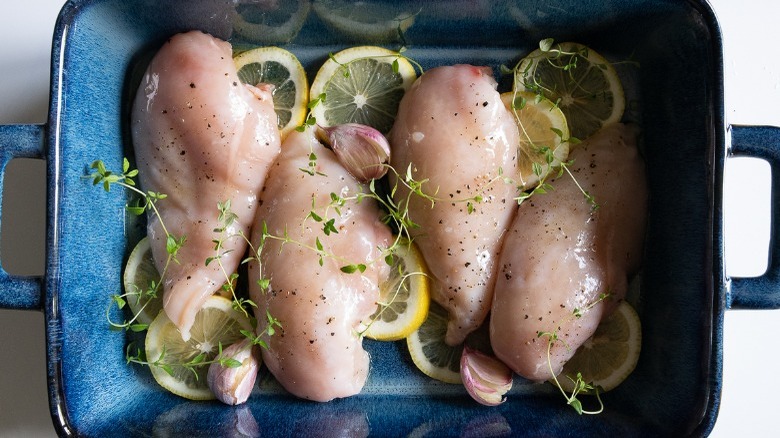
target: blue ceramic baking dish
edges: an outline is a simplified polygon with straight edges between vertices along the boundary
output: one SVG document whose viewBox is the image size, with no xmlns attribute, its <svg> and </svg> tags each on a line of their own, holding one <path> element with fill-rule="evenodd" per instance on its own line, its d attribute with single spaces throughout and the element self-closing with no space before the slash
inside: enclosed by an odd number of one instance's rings
<svg viewBox="0 0 780 438">
<path fill-rule="evenodd" d="M 36 157 L 47 162 L 48 212 L 46 269 L 44 277 L 16 278 L 0 270 L 0 308 L 43 310 L 47 324 L 48 370 L 51 413 L 59 434 L 85 436 L 523 436 L 706 436 L 716 420 L 721 389 L 723 316 L 729 308 L 780 308 L 780 243 L 772 239 L 769 272 L 757 279 L 726 278 L 724 268 L 722 188 L 725 157 L 737 155 L 760 157 L 780 169 L 780 128 L 725 126 L 723 105 L 721 36 L 716 18 L 705 0 L 636 0 L 588 2 L 577 0 L 441 0 L 371 1 L 385 19 L 406 11 L 415 17 L 406 31 L 372 35 L 357 26 L 339 26 L 312 0 L 280 1 L 282 15 L 251 11 L 251 1 L 215 0 L 71 0 L 64 6 L 55 29 L 49 117 L 46 125 L 0 126 L 0 168 L 13 158 Z M 372 369 L 366 389 L 358 396 L 323 404 L 297 400 L 277 388 L 269 378 L 260 380 L 248 404 L 233 408 L 214 402 L 189 402 L 158 388 L 147 369 L 125 364 L 126 334 L 110 330 L 105 317 L 110 295 L 120 292 L 123 263 L 138 231 L 125 217 L 126 196 L 120 191 L 104 193 L 84 178 L 89 163 L 99 158 L 115 169 L 133 152 L 128 133 L 128 108 L 137 79 L 149 57 L 171 34 L 197 28 L 233 42 L 236 47 L 278 44 L 298 55 L 312 77 L 329 52 L 360 43 L 409 47 L 407 54 L 427 67 L 458 62 L 492 66 L 497 75 L 502 64 L 511 65 L 546 37 L 583 42 L 614 60 L 634 60 L 624 73 L 632 103 L 631 116 L 641 123 L 651 193 L 641 298 L 637 308 L 643 323 L 643 345 L 638 367 L 623 385 L 603 396 L 606 412 L 594 417 L 579 417 L 550 386 L 518 382 L 506 404 L 490 409 L 473 403 L 461 387 L 435 384 L 414 371 L 402 344 L 365 342 L 372 355 Z M 780 205 L 780 173 L 775 172 L 773 205 Z M 774 230 L 780 229 L 780 215 L 774 215 Z"/>
</svg>

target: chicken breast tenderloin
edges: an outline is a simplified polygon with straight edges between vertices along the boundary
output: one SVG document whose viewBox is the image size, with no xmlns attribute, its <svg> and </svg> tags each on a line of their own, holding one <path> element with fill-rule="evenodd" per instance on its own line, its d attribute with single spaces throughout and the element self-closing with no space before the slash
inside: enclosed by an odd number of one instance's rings
<svg viewBox="0 0 780 438">
<path fill-rule="evenodd" d="M 505 183 L 499 175 L 517 180 L 517 151 L 519 136 L 512 114 L 505 108 L 496 89 L 497 85 L 489 68 L 466 65 L 457 65 L 430 69 L 416 81 L 401 101 L 396 122 L 390 134 L 393 167 L 403 176 L 411 165 L 412 176 L 419 181 L 428 179 L 422 190 L 440 199 L 433 205 L 423 197 L 412 195 L 408 206 L 410 218 L 421 226 L 410 231 L 426 261 L 432 276 L 432 298 L 448 310 L 450 318 L 445 341 L 452 346 L 461 343 L 467 335 L 481 325 L 490 309 L 496 269 L 496 259 L 505 232 L 516 209 L 514 185 Z M 408 189 L 399 183 L 395 202 L 402 202 L 410 194 Z"/>
<path fill-rule="evenodd" d="M 569 157 L 574 160 L 572 172 L 578 183 L 594 197 L 599 209 L 593 210 L 572 178 L 566 174 L 553 182 L 555 190 L 535 196 L 521 205 L 505 240 L 501 254 L 490 323 L 490 338 L 495 354 L 519 375 L 535 381 L 544 381 L 558 374 L 580 345 L 594 333 L 599 323 L 625 296 L 629 276 L 640 268 L 646 218 L 647 196 L 645 168 L 636 146 L 636 129 L 625 125 L 616 124 L 603 129 L 581 144 Z M 549 364 L 547 354 L 549 337 L 538 335 L 555 332 L 560 340 L 552 345 Z"/>
<path fill-rule="evenodd" d="M 378 204 L 367 198 L 359 202 L 350 199 L 336 209 L 332 205 L 331 193 L 345 199 L 367 191 L 340 164 L 333 152 L 320 144 L 309 129 L 302 133 L 293 131 L 284 142 L 281 155 L 271 170 L 261 196 L 261 204 L 254 223 L 252 240 L 255 247 L 261 246 L 265 229 L 269 235 L 288 238 L 287 243 L 268 236 L 263 243 L 260 264 L 252 263 L 249 271 L 251 299 L 258 305 L 256 313 L 262 331 L 267 311 L 282 324 L 273 336 L 264 336 L 269 348 L 262 350 L 264 362 L 279 382 L 291 393 L 302 398 L 318 401 L 326 401 L 359 393 L 365 383 L 369 368 L 369 355 L 362 347 L 362 338 L 357 332 L 359 325 L 375 311 L 379 295 L 379 283 L 390 275 L 390 268 L 383 259 L 383 249 L 392 244 L 391 230 L 382 222 Z M 342 266 L 366 264 L 365 272 L 344 273 Z M 316 155 L 316 174 L 308 174 L 311 152 Z M 271 281 L 268 290 L 262 290 L 258 282 L 261 278 Z M 323 226 L 332 220 L 332 229 L 326 236 Z M 316 221 L 311 212 L 321 219 Z"/>
<path fill-rule="evenodd" d="M 148 215 L 148 233 L 156 266 L 162 273 L 168 258 L 166 229 L 176 238 L 187 237 L 177 256 L 178 262 L 168 263 L 164 279 L 164 309 L 168 316 L 179 328 L 186 341 L 195 315 L 207 298 L 226 282 L 225 275 L 216 262 L 206 266 L 206 258 L 216 255 L 213 240 L 221 237 L 212 230 L 220 226 L 218 204 L 229 200 L 238 218 L 225 234 L 232 235 L 241 232 L 247 234 L 256 210 L 258 196 L 270 165 L 280 151 L 280 138 L 270 88 L 260 84 L 259 88 L 243 85 L 238 79 L 230 44 L 196 30 L 174 36 L 163 45 L 151 62 L 142 80 L 133 105 L 131 127 L 141 186 L 146 190 L 168 194 L 167 198 L 157 203 L 161 220 L 150 211 Z M 225 242 L 222 264 L 229 275 L 236 270 L 245 252 L 246 244 L 242 238 L 231 238 Z"/>
</svg>

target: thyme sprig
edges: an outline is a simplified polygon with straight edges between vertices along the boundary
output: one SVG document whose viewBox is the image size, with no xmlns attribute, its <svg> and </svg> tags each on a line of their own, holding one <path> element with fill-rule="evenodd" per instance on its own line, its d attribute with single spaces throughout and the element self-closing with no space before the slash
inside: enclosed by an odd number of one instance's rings
<svg viewBox="0 0 780 438">
<path fill-rule="evenodd" d="M 299 132 L 304 132 L 307 128 L 312 127 L 317 124 L 317 121 L 311 110 L 325 102 L 327 95 L 323 92 L 309 101 L 307 104 L 308 111 L 304 122 L 294 129 Z M 313 169 L 316 165 L 316 154 L 312 157 L 310 154 L 310 161 L 309 166 L 305 172 L 306 172 L 313 176 L 317 173 Z"/>
<path fill-rule="evenodd" d="M 521 180 L 519 195 L 514 199 L 520 204 L 537 194 L 543 194 L 555 189 L 547 181 L 554 175 L 553 179 L 560 178 L 564 173 L 570 176 L 594 212 L 599 206 L 594 197 L 580 185 L 570 168 L 574 164 L 574 160 L 562 161 L 558 164 L 558 172 L 553 173 L 553 165 L 556 160 L 555 151 L 549 145 L 536 145 L 530 137 L 519 115 L 519 111 L 523 109 L 527 103 L 526 99 L 518 94 L 518 90 L 524 88 L 534 93 L 537 104 L 544 99 L 551 101 L 554 107 L 558 107 L 561 102 L 560 98 L 553 100 L 549 98 L 555 90 L 544 84 L 534 74 L 534 64 L 543 61 L 569 75 L 570 80 L 576 85 L 581 86 L 571 72 L 576 68 L 580 58 L 587 59 L 589 49 L 585 46 L 579 46 L 578 50 L 570 51 L 563 50 L 561 43 L 557 45 L 551 37 L 539 41 L 539 48 L 542 54 L 539 60 L 528 62 L 521 71 L 521 67 L 525 58 L 521 60 L 510 70 L 502 66 L 503 71 L 513 74 L 515 82 L 513 100 L 511 108 L 522 135 L 529 142 L 536 153 L 543 156 L 546 167 L 536 162 L 531 165 L 534 176 L 539 180 L 538 184 L 529 190 L 525 188 L 525 182 Z M 565 138 L 560 130 L 551 128 L 554 134 L 560 139 L 561 143 L 568 143 L 572 146 L 579 144 L 581 140 L 573 136 Z M 606 69 L 606 65 L 594 64 L 597 68 Z"/>
<path fill-rule="evenodd" d="M 261 251 L 267 241 L 272 240 L 280 242 L 279 252 L 286 245 L 291 244 L 317 254 L 319 266 L 323 266 L 326 259 L 331 259 L 336 261 L 341 264 L 340 269 L 342 272 L 351 274 L 357 272 L 363 273 L 367 268 L 366 264 L 362 263 L 354 263 L 354 261 L 330 252 L 326 250 L 323 241 L 319 236 L 315 237 L 315 241 L 313 245 L 302 241 L 297 240 L 291 237 L 286 227 L 281 235 L 272 233 L 268 231 L 267 222 L 263 221 L 260 223 L 261 229 L 259 240 L 257 261 L 259 261 L 259 251 Z M 305 221 L 309 219 L 322 223 L 322 228 L 324 236 L 329 236 L 333 234 L 338 234 L 338 230 L 335 226 L 335 218 L 326 220 L 311 210 L 304 220 L 303 225 L 305 227 Z M 265 286 L 269 284 L 263 279 Z"/>
<path fill-rule="evenodd" d="M 257 345 L 265 349 L 270 348 L 263 338 L 267 336 L 273 336 L 278 328 L 282 328 L 281 322 L 271 315 L 270 311 L 266 309 L 263 329 L 258 331 L 259 322 L 253 315 L 248 312 L 248 308 L 256 309 L 258 305 L 250 299 L 239 296 L 236 290 L 236 285 L 238 278 L 238 273 L 228 274 L 221 261 L 221 257 L 233 251 L 224 248 L 226 242 L 231 239 L 239 239 L 244 241 L 248 247 L 247 254 L 240 264 L 244 265 L 253 262 L 258 263 L 258 271 L 262 273 L 261 253 L 267 238 L 272 237 L 268 232 L 266 222 L 262 223 L 262 234 L 257 248 L 241 229 L 230 235 L 231 229 L 238 217 L 231 209 L 231 200 L 218 203 L 220 227 L 213 230 L 221 236 L 213 241 L 216 255 L 206 259 L 206 265 L 216 261 L 225 276 L 226 281 L 221 288 L 232 296 L 234 309 L 240 311 L 249 319 L 254 330 L 239 330 L 253 345 Z M 266 294 L 270 288 L 270 279 L 261 277 L 256 282 L 262 294 Z"/>
<path fill-rule="evenodd" d="M 250 340 L 253 345 L 257 345 L 265 349 L 269 349 L 269 346 L 265 340 L 266 337 L 271 337 L 275 335 L 277 329 L 281 329 L 282 325 L 279 320 L 272 316 L 270 312 L 266 309 L 266 324 L 264 329 L 260 332 L 241 330 L 240 333 Z"/>
<path fill-rule="evenodd" d="M 105 163 L 101 160 L 94 161 L 89 167 L 94 171 L 88 176 L 92 181 L 93 185 L 101 185 L 106 192 L 110 192 L 112 186 L 116 185 L 135 193 L 138 197 L 135 202 L 126 206 L 127 211 L 137 216 L 141 215 L 151 210 L 156 217 L 165 235 L 167 258 L 159 281 L 151 280 L 144 291 L 127 291 L 123 294 L 115 294 L 111 296 L 112 303 L 122 310 L 127 303 L 127 299 L 156 298 L 162 289 L 162 280 L 167 273 L 169 265 L 173 262 L 178 263 L 177 254 L 186 243 L 186 236 L 177 237 L 170 233 L 163 220 L 157 207 L 157 202 L 166 199 L 167 195 L 159 192 L 151 191 L 144 191 L 138 188 L 134 178 L 138 175 L 138 169 L 131 169 L 129 160 L 124 157 L 121 172 L 115 172 L 106 168 Z M 136 332 L 145 330 L 149 325 L 137 322 L 139 312 L 130 319 L 119 323 L 113 321 L 110 317 L 110 305 L 106 313 L 108 321 L 111 327 L 119 329 L 129 329 Z"/>
<path fill-rule="evenodd" d="M 175 237 L 168 230 L 157 207 L 157 202 L 166 199 L 168 195 L 158 192 L 140 190 L 134 178 L 138 176 L 138 170 L 130 168 L 129 160 L 124 158 L 121 173 L 108 170 L 102 160 L 96 160 L 89 166 L 94 171 L 89 175 L 94 185 L 101 185 L 106 192 L 110 192 L 111 187 L 116 185 L 129 190 L 139 196 L 136 201 L 125 206 L 128 212 L 139 216 L 149 211 L 153 212 L 166 236 L 167 259 L 159 280 L 151 280 L 144 291 L 126 291 L 122 294 L 111 295 L 111 303 L 121 310 L 126 306 L 128 299 L 148 299 L 142 308 L 149 304 L 149 300 L 157 298 L 162 290 L 163 281 L 166 277 L 170 263 L 178 263 L 176 256 L 186 242 L 186 236 Z M 258 307 L 253 301 L 238 295 L 236 288 L 238 273 L 228 273 L 222 261 L 223 257 L 235 250 L 225 247 L 228 240 L 237 238 L 244 240 L 249 248 L 248 255 L 240 263 L 245 264 L 253 260 L 259 261 L 259 252 L 261 248 L 254 248 L 251 242 L 242 230 L 232 231 L 238 216 L 231 210 L 231 200 L 226 200 L 217 204 L 219 226 L 213 230 L 219 236 L 213 240 L 215 255 L 206 258 L 204 262 L 206 266 L 212 263 L 217 263 L 226 280 L 221 289 L 231 295 L 233 308 L 243 313 L 250 321 L 255 328 L 257 324 L 256 320 L 247 309 Z M 146 330 L 148 325 L 137 321 L 140 311 L 127 320 L 120 323 L 114 322 L 110 317 L 111 305 L 106 312 L 107 318 L 111 327 L 139 332 Z M 275 327 L 281 327 L 280 322 L 268 313 L 266 317 L 266 326 L 261 333 L 273 334 Z M 165 367 L 162 356 L 151 363 L 141 359 L 138 354 L 128 356 L 133 362 Z M 189 364 L 175 364 L 191 368 L 208 364 L 196 357 Z M 258 283 L 264 292 L 268 289 L 270 281 L 261 279 Z M 255 335 L 247 332 L 246 336 L 256 343 Z"/>
<path fill-rule="evenodd" d="M 217 203 L 218 215 L 217 219 L 220 225 L 212 231 L 218 234 L 218 238 L 211 240 L 214 244 L 214 256 L 207 257 L 205 261 L 205 266 L 208 266 L 215 261 L 226 280 L 221 287 L 222 290 L 230 295 L 232 299 L 234 309 L 242 313 L 254 323 L 254 317 L 249 313 L 248 308 L 255 308 L 258 306 L 251 300 L 238 295 L 236 290 L 236 286 L 239 276 L 237 272 L 229 273 L 222 262 L 223 257 L 233 252 L 235 249 L 226 249 L 225 246 L 228 241 L 232 239 L 239 239 L 244 241 L 248 246 L 250 255 L 243 259 L 239 264 L 245 264 L 253 260 L 257 259 L 256 255 L 249 239 L 240 227 L 235 233 L 231 233 L 234 227 L 235 222 L 238 218 L 237 214 L 231 210 L 231 199 Z"/>
<path fill-rule="evenodd" d="M 122 172 L 118 173 L 108 170 L 102 160 L 97 160 L 92 163 L 90 168 L 94 170 L 89 176 L 93 180 L 93 185 L 97 185 L 101 184 L 106 192 L 110 192 L 111 186 L 117 185 L 133 192 L 139 196 L 135 204 L 126 206 L 127 211 L 137 216 L 144 214 L 147 210 L 151 209 L 159 221 L 162 230 L 166 237 L 166 247 L 171 260 L 176 261 L 176 255 L 186 241 L 186 236 L 175 237 L 167 228 L 156 206 L 157 202 L 167 198 L 166 194 L 153 191 L 143 191 L 138 188 L 134 179 L 138 174 L 138 169 L 130 169 L 130 164 L 128 158 L 123 158 Z"/>
<path fill-rule="evenodd" d="M 149 304 L 149 300 L 156 299 L 160 288 L 159 282 L 150 281 L 148 287 L 144 290 L 128 291 L 123 294 L 115 294 L 111 296 L 111 303 L 121 310 L 128 304 L 128 300 L 135 299 L 138 303 L 142 298 L 147 300 L 139 309 L 138 313 L 132 316 L 131 320 L 125 320 L 120 323 L 114 322 L 111 318 L 111 311 L 112 307 L 110 304 L 106 309 L 106 318 L 110 326 L 115 329 L 126 329 L 135 332 L 141 332 L 147 329 L 150 324 L 138 322 L 138 316 Z"/>
<path fill-rule="evenodd" d="M 200 371 L 214 363 L 218 363 L 222 366 L 228 368 L 236 368 L 242 365 L 239 361 L 231 357 L 223 356 L 223 347 L 221 343 L 218 344 L 218 353 L 209 361 L 207 352 L 201 352 L 184 363 L 172 363 L 166 361 L 167 351 L 166 346 L 163 344 L 159 357 L 152 360 L 148 360 L 145 350 L 135 345 L 132 341 L 128 346 L 125 353 L 126 364 L 133 363 L 146 366 L 161 368 L 170 376 L 175 377 L 175 367 L 183 369 L 192 373 L 196 381 L 200 379 Z"/>
<path fill-rule="evenodd" d="M 531 92 L 548 99 L 557 91 L 541 81 L 535 74 L 535 65 L 539 62 L 544 62 L 568 75 L 572 83 L 581 88 L 582 86 L 573 75 L 573 71 L 577 68 L 580 59 L 589 59 L 589 48 L 583 45 L 572 51 L 564 50 L 562 45 L 551 38 L 545 38 L 538 43 L 541 54 L 538 58 L 528 62 L 522 70 L 520 68 L 523 60 L 519 61 L 513 69 L 515 84 L 515 89 L 520 89 L 520 85 Z M 607 69 L 606 65 L 595 63 L 594 66 L 603 70 Z M 561 102 L 561 98 L 554 100 L 550 99 L 557 107 Z"/>
<path fill-rule="evenodd" d="M 434 205 L 441 200 L 436 196 L 437 190 L 432 195 L 426 191 L 429 180 L 425 179 L 419 180 L 414 178 L 411 164 L 404 174 L 400 174 L 391 165 L 386 165 L 394 182 L 391 187 L 385 188 L 375 179 L 361 186 L 361 191 L 351 195 L 333 192 L 329 193 L 329 201 L 324 207 L 316 208 L 316 198 L 312 196 L 312 208 L 306 218 L 322 225 L 323 239 L 338 230 L 328 225 L 335 219 L 331 216 L 341 217 L 342 211 L 352 203 L 357 204 L 369 199 L 377 203 L 383 213 L 381 220 L 394 231 L 394 240 L 386 247 L 381 248 L 384 262 L 394 270 L 388 278 L 398 278 L 398 283 L 392 286 L 392 290 L 376 303 L 377 309 L 368 320 L 357 332 L 357 336 L 364 336 L 374 322 L 378 321 L 382 316 L 408 290 L 411 277 L 428 274 L 420 271 L 405 271 L 397 253 L 413 243 L 412 230 L 420 227 L 410 216 L 409 205 L 416 196 Z M 342 266 L 341 271 L 347 273 L 364 272 L 372 263 L 376 263 L 381 259 L 376 259 L 361 263 Z M 397 196 L 402 185 L 407 191 L 405 196 Z M 317 238 L 317 250 L 322 251 L 321 240 Z M 481 197 L 468 198 L 475 201 Z"/>
<path fill-rule="evenodd" d="M 571 168 L 574 164 L 576 160 L 570 160 L 559 163 L 557 172 L 545 171 L 541 165 L 537 163 L 533 163 L 533 171 L 539 180 L 538 184 L 529 190 L 519 192 L 515 199 L 519 205 L 538 194 L 545 194 L 555 189 L 554 186 L 548 182 L 551 179 L 557 179 L 567 174 L 572 180 L 584 197 L 586 201 L 591 207 L 591 211 L 595 212 L 600 207 L 595 198 L 592 194 L 583 188 L 571 170 Z M 553 153 L 549 147 L 542 147 L 538 150 L 545 155 L 545 160 L 548 166 L 552 166 L 554 158 Z"/>
<path fill-rule="evenodd" d="M 547 362 L 553 381 L 564 397 L 569 405 L 580 415 L 597 415 L 604 411 L 604 405 L 600 395 L 599 387 L 595 386 L 590 382 L 585 382 L 581 373 L 578 371 L 574 377 L 568 375 L 565 377 L 572 381 L 574 388 L 570 394 L 565 391 L 556 376 L 552 365 L 551 352 L 552 348 L 557 342 L 561 342 L 565 348 L 570 349 L 569 345 L 559 337 L 558 333 L 561 323 L 559 323 L 557 328 L 552 331 L 537 331 L 537 337 L 542 338 L 547 338 Z M 601 293 L 594 302 L 581 309 L 576 307 L 568 317 L 570 319 L 578 319 L 595 306 L 609 297 L 610 293 Z M 583 394 L 593 394 L 596 398 L 599 405 L 597 409 L 590 411 L 584 409 L 582 403 L 577 396 Z"/>
</svg>

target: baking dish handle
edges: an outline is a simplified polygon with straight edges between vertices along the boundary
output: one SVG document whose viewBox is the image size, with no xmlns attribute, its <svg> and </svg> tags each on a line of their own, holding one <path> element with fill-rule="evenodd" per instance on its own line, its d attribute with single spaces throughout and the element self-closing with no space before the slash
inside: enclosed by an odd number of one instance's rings
<svg viewBox="0 0 780 438">
<path fill-rule="evenodd" d="M 780 231 L 780 186 L 780 128 L 771 126 L 745 126 L 731 125 L 730 129 L 731 139 L 731 156 L 742 156 L 763 159 L 769 162 L 772 170 L 771 185 L 771 226 L 768 269 L 763 276 L 748 278 L 732 278 L 730 288 L 727 292 L 726 301 L 727 308 L 738 309 L 775 309 L 780 308 L 780 239 L 778 235 Z"/>
<path fill-rule="evenodd" d="M 45 125 L 2 125 L 0 129 L 0 199 L 2 199 L 6 166 L 13 158 L 43 158 L 44 150 L 44 139 Z M 42 308 L 42 276 L 19 276 L 9 275 L 0 265 L 0 308 L 16 309 L 37 310 Z M 2 208 L 0 203 L 0 219 L 2 216 Z"/>
</svg>

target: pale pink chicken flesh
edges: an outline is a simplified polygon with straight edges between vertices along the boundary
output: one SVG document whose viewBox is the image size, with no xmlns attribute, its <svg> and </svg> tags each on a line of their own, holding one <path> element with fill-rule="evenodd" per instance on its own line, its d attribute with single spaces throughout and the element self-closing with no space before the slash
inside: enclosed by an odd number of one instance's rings
<svg viewBox="0 0 780 438">
<path fill-rule="evenodd" d="M 156 266 L 162 273 L 167 261 L 166 236 L 161 224 L 176 238 L 186 236 L 186 242 L 177 255 L 178 262 L 169 262 L 164 279 L 164 311 L 179 328 L 183 338 L 187 340 L 196 313 L 210 296 L 226 282 L 225 274 L 216 262 L 206 266 L 206 259 L 217 255 L 212 241 L 221 237 L 212 230 L 220 226 L 218 204 L 229 200 L 238 218 L 225 234 L 247 233 L 256 210 L 258 197 L 269 167 L 280 151 L 280 140 L 270 87 L 265 85 L 255 87 L 244 85 L 238 79 L 230 44 L 198 31 L 193 31 L 174 36 L 164 44 L 150 63 L 137 92 L 132 111 L 132 136 L 141 185 L 144 190 L 164 193 L 169 197 L 156 203 L 163 223 L 149 210 L 148 215 L 148 233 Z M 227 275 L 236 271 L 247 245 L 242 238 L 231 238 L 225 242 L 223 251 L 231 251 L 220 259 Z"/>
<path fill-rule="evenodd" d="M 481 325 L 490 309 L 496 269 L 496 260 L 503 236 L 516 209 L 514 185 L 505 183 L 499 175 L 517 180 L 517 149 L 519 134 L 512 115 L 501 102 L 490 68 L 465 65 L 437 67 L 427 71 L 414 83 L 401 101 L 397 118 L 390 135 L 393 167 L 403 176 L 411 164 L 412 176 L 418 181 L 428 179 L 422 190 L 439 198 L 432 208 L 430 201 L 413 194 L 409 206 L 410 218 L 421 226 L 410 231 L 426 261 L 432 276 L 432 298 L 450 312 L 445 342 L 452 345 L 462 342 L 468 334 Z M 394 199 L 398 202 L 407 197 L 408 190 L 401 183 Z M 482 197 L 481 201 L 470 201 L 473 211 L 469 212 L 469 198 Z"/>
<path fill-rule="evenodd" d="M 615 124 L 600 131 L 577 147 L 568 158 L 575 160 L 571 169 L 577 182 L 593 196 L 598 207 L 594 210 L 570 176 L 564 174 L 552 183 L 555 190 L 533 196 L 519 207 L 518 214 L 508 232 L 499 260 L 499 269 L 490 322 L 490 337 L 495 354 L 519 375 L 535 381 L 542 381 L 557 375 L 579 346 L 594 333 L 599 323 L 625 296 L 629 276 L 640 268 L 646 218 L 647 196 L 645 168 L 636 146 L 636 129 L 622 124 Z M 547 354 L 549 336 L 539 336 L 540 332 L 557 334 L 560 340 L 552 345 L 549 364 Z"/>
<path fill-rule="evenodd" d="M 390 268 L 384 261 L 382 249 L 389 247 L 392 237 L 389 227 L 382 223 L 378 205 L 370 199 L 348 201 L 337 209 L 329 206 L 332 202 L 331 193 L 344 198 L 367 192 L 341 165 L 332 151 L 321 146 L 309 128 L 305 133 L 292 132 L 285 141 L 279 158 L 272 168 L 261 196 L 261 204 L 254 224 L 252 240 L 258 247 L 265 227 L 268 234 L 278 237 L 286 236 L 293 242 L 283 243 L 273 238 L 266 238 L 262 251 L 261 266 L 250 264 L 250 296 L 258 306 L 256 312 L 262 332 L 267 312 L 280 321 L 282 328 L 266 339 L 270 348 L 262 350 L 264 363 L 286 389 L 298 397 L 318 401 L 325 401 L 360 393 L 369 372 L 369 355 L 362 347 L 362 338 L 358 333 L 359 325 L 376 310 L 380 282 L 389 276 Z M 365 272 L 344 273 L 340 268 L 355 264 L 366 264 Z M 308 173 L 311 152 L 316 155 L 316 175 Z M 331 219 L 337 233 L 324 234 L 324 224 Z M 270 280 L 270 288 L 264 292 L 257 282 L 262 278 Z M 326 255 L 320 260 L 317 241 Z M 310 215 L 312 211 L 323 220 L 317 221 Z"/>
</svg>

